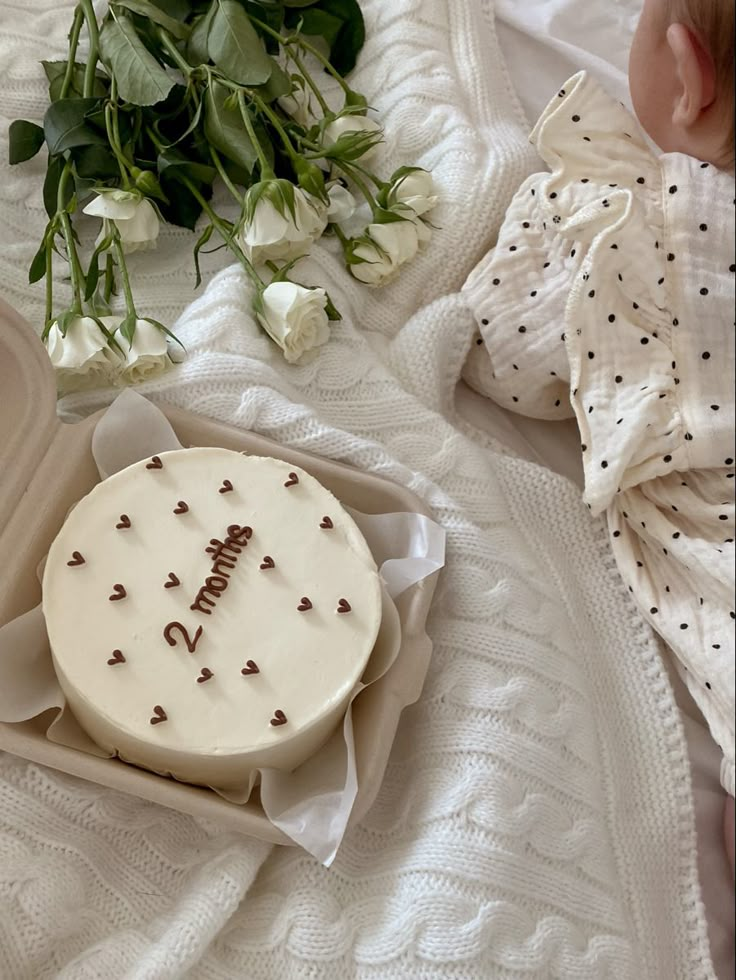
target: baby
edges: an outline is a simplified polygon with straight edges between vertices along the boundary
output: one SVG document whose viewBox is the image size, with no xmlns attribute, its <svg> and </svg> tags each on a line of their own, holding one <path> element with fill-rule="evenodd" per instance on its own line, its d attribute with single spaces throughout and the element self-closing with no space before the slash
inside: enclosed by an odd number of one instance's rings
<svg viewBox="0 0 736 980">
<path fill-rule="evenodd" d="M 675 654 L 677 667 L 723 753 L 721 780 L 727 794 L 728 847 L 733 855 L 734 744 L 734 247 L 734 0 L 645 0 L 630 57 L 630 89 L 639 123 L 583 72 L 573 77 L 552 100 L 530 137 L 552 172 L 530 176 L 512 201 L 495 248 L 471 274 L 463 292 L 479 326 L 479 337 L 465 368 L 464 380 L 508 409 L 541 419 L 576 417 L 581 437 L 586 501 L 594 515 L 605 511 L 618 568 L 647 620 Z"/>
</svg>

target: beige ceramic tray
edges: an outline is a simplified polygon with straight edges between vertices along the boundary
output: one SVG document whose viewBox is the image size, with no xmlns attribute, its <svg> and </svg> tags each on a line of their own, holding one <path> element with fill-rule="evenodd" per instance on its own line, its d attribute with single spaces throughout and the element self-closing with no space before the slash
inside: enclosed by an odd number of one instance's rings
<svg viewBox="0 0 736 980">
<path fill-rule="evenodd" d="M 91 452 L 91 437 L 102 412 L 74 425 L 65 425 L 56 418 L 54 377 L 49 360 L 36 335 L 15 311 L 0 301 L 0 626 L 38 604 L 41 598 L 37 569 L 71 506 L 100 480 Z M 277 843 L 293 843 L 266 819 L 256 794 L 246 805 L 231 804 L 209 790 L 174 782 L 113 759 L 102 759 L 48 741 L 44 735 L 53 715 L 48 712 L 26 723 L 0 724 L 0 749 L 48 766 L 201 817 L 212 818 L 233 829 Z M 399 656 L 385 676 L 369 687 L 353 705 L 353 715 L 359 790 L 350 822 L 360 819 L 377 795 L 399 721 L 401 705 L 418 699 L 427 670 L 431 647 L 424 625 L 437 578 L 434 574 L 409 590 L 396 602 L 405 624 Z M 216 446 L 276 457 L 304 468 L 316 477 L 344 503 L 366 513 L 410 511 L 428 514 L 425 504 L 407 490 L 345 466 L 283 447 L 265 438 L 226 426 L 186 412 L 160 405 L 184 445 Z"/>
</svg>

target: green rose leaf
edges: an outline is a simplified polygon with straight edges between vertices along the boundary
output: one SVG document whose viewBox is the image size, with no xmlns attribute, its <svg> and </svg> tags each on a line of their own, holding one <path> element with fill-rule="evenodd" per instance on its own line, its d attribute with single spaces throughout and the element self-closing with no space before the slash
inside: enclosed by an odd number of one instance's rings
<svg viewBox="0 0 736 980">
<path fill-rule="evenodd" d="M 177 20 L 182 22 L 186 21 L 192 11 L 192 4 L 187 0 L 152 0 L 153 4 L 160 10 Z"/>
<path fill-rule="evenodd" d="M 103 62 L 116 80 L 120 98 L 139 106 L 153 105 L 165 99 L 174 84 L 160 64 L 149 52 L 136 32 L 132 21 L 126 16 L 116 19 L 106 20 L 100 32 L 100 55 Z"/>
<path fill-rule="evenodd" d="M 50 157 L 44 182 L 43 191 L 43 197 L 45 208 L 49 218 L 53 218 L 57 212 L 57 192 L 65 162 L 62 156 L 56 157 Z M 63 208 L 68 206 L 74 192 L 72 187 L 67 183 L 66 192 L 66 197 L 62 204 Z"/>
<path fill-rule="evenodd" d="M 95 144 L 77 147 L 72 150 L 72 155 L 77 175 L 82 178 L 103 182 L 120 177 L 120 170 L 114 154 L 105 146 Z"/>
<path fill-rule="evenodd" d="M 208 53 L 213 62 L 234 81 L 242 85 L 262 85 L 267 81 L 272 71 L 274 62 L 267 54 L 264 46 L 242 6 L 235 0 L 215 0 L 215 12 L 210 28 L 207 43 Z"/>
<path fill-rule="evenodd" d="M 319 8 L 313 8 L 305 11 L 301 17 L 302 22 L 301 33 L 306 35 L 322 37 L 326 42 L 330 51 L 336 43 L 344 24 L 343 20 Z"/>
<path fill-rule="evenodd" d="M 283 6 L 291 8 L 302 8 L 311 6 L 318 2 L 318 0 L 282 0 Z"/>
<path fill-rule="evenodd" d="M 322 36 L 329 41 L 331 51 L 330 60 L 337 71 L 344 77 L 354 68 L 358 55 L 365 41 L 365 26 L 358 0 L 317 0 L 316 4 L 310 4 L 308 9 L 303 14 L 291 9 L 287 11 L 285 21 L 288 27 L 296 28 L 300 20 L 304 21 L 301 33 Z M 332 19 L 340 20 L 341 26 L 333 40 L 329 40 L 333 33 Z M 318 13 L 328 15 L 330 19 L 317 17 Z M 287 7 L 294 7 L 294 3 L 287 3 Z"/>
<path fill-rule="evenodd" d="M 204 101 L 204 130 L 206 138 L 219 151 L 251 173 L 257 161 L 257 155 L 245 129 L 238 108 L 230 106 L 227 102 L 230 91 L 223 85 L 214 80 L 206 89 Z"/>
<path fill-rule="evenodd" d="M 169 33 L 174 37 L 180 40 L 184 40 L 189 36 L 190 28 L 149 0 L 115 0 L 116 4 L 144 17 L 164 28 Z"/>
<path fill-rule="evenodd" d="M 163 150 L 158 156 L 157 163 L 159 174 L 166 172 L 172 177 L 183 176 L 191 178 L 200 183 L 212 184 L 216 176 L 216 170 L 210 166 L 197 161 L 190 160 L 173 146 Z"/>
<path fill-rule="evenodd" d="M 196 19 L 187 44 L 186 55 L 188 62 L 195 66 L 209 63 L 210 58 L 207 45 L 210 28 L 214 17 L 215 6 L 209 8 L 206 14 Z"/>
<path fill-rule="evenodd" d="M 44 132 L 43 128 L 34 123 L 23 120 L 15 120 L 9 126 L 9 163 L 12 165 L 29 160 L 34 157 L 41 147 L 44 141 Z"/>
<path fill-rule="evenodd" d="M 261 22 L 273 31 L 280 33 L 283 26 L 284 14 L 283 5 L 279 2 L 266 5 L 263 1 L 259 2 L 252 0 L 240 0 L 249 16 Z M 263 41 L 267 51 L 271 54 L 277 54 L 279 50 L 279 43 L 264 29 L 254 22 L 253 25 Z"/>
<path fill-rule="evenodd" d="M 57 101 L 60 96 L 67 67 L 67 61 L 42 61 L 43 68 L 49 83 L 49 98 L 51 102 Z M 76 61 L 73 67 L 69 89 L 66 95 L 82 97 L 85 65 Z M 92 95 L 96 97 L 102 97 L 106 95 L 108 90 L 108 79 L 97 70 L 94 77 Z"/>
<path fill-rule="evenodd" d="M 46 269 L 46 255 L 47 251 L 46 234 L 48 234 L 48 229 L 41 244 L 30 265 L 28 278 L 29 284 L 33 284 L 39 281 L 45 275 Z"/>
<path fill-rule="evenodd" d="M 52 156 L 74 147 L 89 145 L 107 145 L 107 139 L 90 124 L 86 114 L 97 108 L 98 100 L 91 98 L 83 99 L 75 98 L 58 100 L 49 106 L 44 117 L 44 132 L 49 151 Z"/>
<path fill-rule="evenodd" d="M 168 202 L 159 204 L 159 209 L 165 221 L 171 224 L 194 231 L 198 219 L 202 211 L 202 207 L 196 199 L 184 185 L 177 181 L 167 180 L 167 170 L 161 176 L 162 187 L 168 194 Z M 206 200 L 211 196 L 211 188 L 206 184 L 199 187 L 199 191 Z"/>
<path fill-rule="evenodd" d="M 266 101 L 274 101 L 289 94 L 292 88 L 292 84 L 289 76 L 274 59 L 271 74 L 265 85 L 259 88 L 259 95 Z"/>
</svg>

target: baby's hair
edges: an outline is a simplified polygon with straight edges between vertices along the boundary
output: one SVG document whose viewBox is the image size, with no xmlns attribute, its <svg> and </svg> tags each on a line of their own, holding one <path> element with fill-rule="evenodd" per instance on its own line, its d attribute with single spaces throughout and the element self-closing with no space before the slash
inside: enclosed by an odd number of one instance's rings
<svg viewBox="0 0 736 980">
<path fill-rule="evenodd" d="M 670 23 L 682 23 L 694 30 L 705 45 L 714 63 L 716 83 L 720 95 L 724 96 L 728 114 L 724 122 L 725 135 L 724 144 L 724 154 L 730 168 L 734 165 L 734 35 L 735 24 L 734 0 L 668 0 Z"/>
</svg>

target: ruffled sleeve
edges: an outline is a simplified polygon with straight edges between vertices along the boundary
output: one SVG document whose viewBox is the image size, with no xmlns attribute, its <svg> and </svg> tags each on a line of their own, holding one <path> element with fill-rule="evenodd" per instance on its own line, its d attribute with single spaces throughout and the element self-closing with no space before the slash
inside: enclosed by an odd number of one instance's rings
<svg viewBox="0 0 736 980">
<path fill-rule="evenodd" d="M 679 382 L 671 345 L 672 318 L 667 305 L 667 257 L 664 247 L 663 177 L 660 162 L 647 146 L 633 117 L 582 72 L 570 80 L 545 111 L 532 134 L 532 140 L 552 171 L 547 178 L 541 208 L 561 236 L 575 244 L 581 255 L 580 267 L 570 285 L 565 312 L 565 329 L 572 404 L 580 428 L 585 476 L 585 499 L 595 514 L 603 511 L 618 492 L 672 471 L 685 462 L 684 434 L 675 391 Z"/>
</svg>

